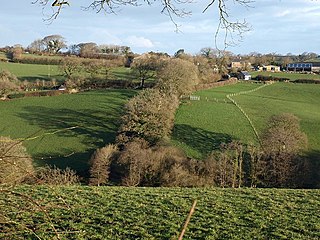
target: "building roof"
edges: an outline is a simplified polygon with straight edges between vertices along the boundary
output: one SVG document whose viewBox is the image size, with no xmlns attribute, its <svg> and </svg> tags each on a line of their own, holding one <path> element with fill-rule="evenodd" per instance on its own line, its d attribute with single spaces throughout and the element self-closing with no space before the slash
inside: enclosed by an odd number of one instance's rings
<svg viewBox="0 0 320 240">
<path fill-rule="evenodd" d="M 241 75 L 242 74 L 246 76 L 250 76 L 251 74 L 249 72 L 245 71 L 241 71 Z"/>
</svg>

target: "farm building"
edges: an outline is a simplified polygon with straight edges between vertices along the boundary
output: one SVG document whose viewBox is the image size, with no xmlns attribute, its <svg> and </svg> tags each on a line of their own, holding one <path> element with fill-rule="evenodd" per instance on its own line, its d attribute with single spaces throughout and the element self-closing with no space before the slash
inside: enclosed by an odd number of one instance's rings
<svg viewBox="0 0 320 240">
<path fill-rule="evenodd" d="M 239 79 L 246 80 L 251 80 L 251 75 L 246 71 L 241 71 L 239 75 Z"/>
<path fill-rule="evenodd" d="M 301 63 L 291 63 L 287 64 L 287 68 L 286 69 L 287 71 L 302 72 L 320 72 L 320 62 L 303 62 Z"/>
<path fill-rule="evenodd" d="M 271 65 L 268 65 L 260 67 L 259 68 L 260 71 L 277 72 L 280 72 L 280 66 Z"/>
<path fill-rule="evenodd" d="M 235 69 L 247 69 L 251 68 L 251 63 L 246 61 L 232 61 L 230 67 L 230 68 Z"/>
</svg>

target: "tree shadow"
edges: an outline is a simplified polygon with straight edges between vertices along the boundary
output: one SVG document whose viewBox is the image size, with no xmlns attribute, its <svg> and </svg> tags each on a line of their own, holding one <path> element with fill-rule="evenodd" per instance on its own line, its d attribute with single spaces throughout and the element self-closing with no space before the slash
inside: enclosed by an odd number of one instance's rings
<svg viewBox="0 0 320 240">
<path fill-rule="evenodd" d="M 17 114 L 17 116 L 27 121 L 29 125 L 34 125 L 42 129 L 45 134 L 37 139 L 31 145 L 42 145 L 38 148 L 45 149 L 44 153 L 33 154 L 36 164 L 41 165 L 47 164 L 54 165 L 62 168 L 69 167 L 75 170 L 85 172 L 88 170 L 88 162 L 93 151 L 115 141 L 116 134 L 120 124 L 120 117 L 123 112 L 123 99 L 131 98 L 134 92 L 128 92 L 116 91 L 111 91 L 115 96 L 110 98 L 105 102 L 98 99 L 95 103 L 95 107 L 91 109 L 90 106 L 80 109 L 75 110 L 61 106 L 52 107 L 34 106 L 28 106 L 24 107 L 23 111 Z M 73 148 L 73 140 L 77 146 Z M 63 140 L 69 142 L 64 144 Z M 78 151 L 82 148 L 81 152 Z"/>
<path fill-rule="evenodd" d="M 220 149 L 221 143 L 229 143 L 234 139 L 230 135 L 221 133 L 216 133 L 205 130 L 199 128 L 195 128 L 185 124 L 178 124 L 174 126 L 172 135 L 172 139 L 179 142 L 183 143 L 196 150 L 202 154 L 202 156 L 208 156 L 212 151 Z"/>
<path fill-rule="evenodd" d="M 50 75 L 52 76 L 44 75 L 38 75 L 34 76 L 22 76 L 17 78 L 21 81 L 25 81 L 25 80 L 29 82 L 34 83 L 38 80 L 42 81 L 49 82 L 53 79 L 54 79 L 59 83 L 63 83 L 65 79 L 66 78 L 62 75 Z"/>
<path fill-rule="evenodd" d="M 309 188 L 320 188 L 320 151 L 318 150 L 315 150 L 308 152 L 305 157 L 307 165 L 307 176 L 304 176 L 307 180 L 304 187 Z"/>
</svg>

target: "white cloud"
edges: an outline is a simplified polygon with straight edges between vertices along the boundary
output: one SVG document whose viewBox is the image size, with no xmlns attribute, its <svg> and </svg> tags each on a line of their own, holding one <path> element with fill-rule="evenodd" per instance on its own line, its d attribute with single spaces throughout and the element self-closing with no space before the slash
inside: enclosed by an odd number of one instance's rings
<svg viewBox="0 0 320 240">
<path fill-rule="evenodd" d="M 126 40 L 127 43 L 128 41 L 128 45 L 133 47 L 150 48 L 154 47 L 155 45 L 151 40 L 144 37 L 133 36 L 129 36 Z"/>
</svg>

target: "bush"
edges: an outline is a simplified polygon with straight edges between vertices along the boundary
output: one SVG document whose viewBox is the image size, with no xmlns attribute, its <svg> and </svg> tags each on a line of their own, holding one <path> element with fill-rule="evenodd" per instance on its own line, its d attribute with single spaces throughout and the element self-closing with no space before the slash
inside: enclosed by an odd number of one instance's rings
<svg viewBox="0 0 320 240">
<path fill-rule="evenodd" d="M 298 79 L 292 82 L 296 83 L 300 83 L 315 84 L 320 84 L 320 80 L 310 79 Z"/>
<path fill-rule="evenodd" d="M 55 166 L 52 167 L 48 165 L 45 165 L 47 166 L 38 169 L 37 176 L 36 175 L 38 184 L 57 185 L 71 185 L 78 184 L 79 182 L 79 178 L 76 173 L 76 172 L 72 170 L 69 168 L 64 169 L 60 169 Z"/>
<path fill-rule="evenodd" d="M 283 78 L 271 76 L 257 75 L 256 77 L 252 78 L 253 80 L 264 81 L 280 81 L 280 82 L 284 81 L 288 81 L 291 79 L 287 78 Z"/>
<path fill-rule="evenodd" d="M 126 145 L 119 157 L 118 162 L 122 168 L 122 184 L 126 186 L 168 186 L 166 187 L 178 186 L 182 187 L 201 186 L 208 185 L 206 179 L 203 175 L 204 169 L 203 171 L 204 164 L 200 161 L 188 159 L 180 149 L 170 146 L 162 145 L 158 145 L 151 147 L 144 139 L 134 139 Z"/>
<path fill-rule="evenodd" d="M 173 127 L 175 112 L 178 106 L 179 102 L 175 96 L 165 95 L 161 93 L 158 89 L 147 89 L 142 91 L 136 96 L 129 101 L 126 105 L 126 112 L 122 118 L 122 122 L 117 139 L 118 143 L 123 144 L 135 138 L 142 138 L 153 144 L 161 139 L 169 136 Z"/>
<path fill-rule="evenodd" d="M 116 146 L 111 144 L 110 144 L 105 147 L 96 150 L 92 156 L 90 162 L 91 167 L 90 168 L 90 176 L 89 185 L 95 185 L 99 186 L 102 184 L 108 183 L 107 182 L 109 178 L 110 169 L 110 165 L 111 163 L 113 158 L 118 151 Z"/>
<path fill-rule="evenodd" d="M 198 70 L 196 66 L 192 63 L 188 61 L 180 59 L 171 59 L 166 62 L 157 75 L 159 79 L 157 80 L 156 87 L 164 93 L 168 95 L 175 95 L 179 97 L 183 95 L 187 95 L 194 91 L 194 87 L 199 83 Z"/>
<path fill-rule="evenodd" d="M 27 152 L 21 141 L 13 140 L 8 137 L 4 137 L 0 136 L 0 184 L 15 184 L 23 182 L 27 178 L 34 174 L 34 169 L 32 164 L 32 160 L 30 156 Z"/>
</svg>

